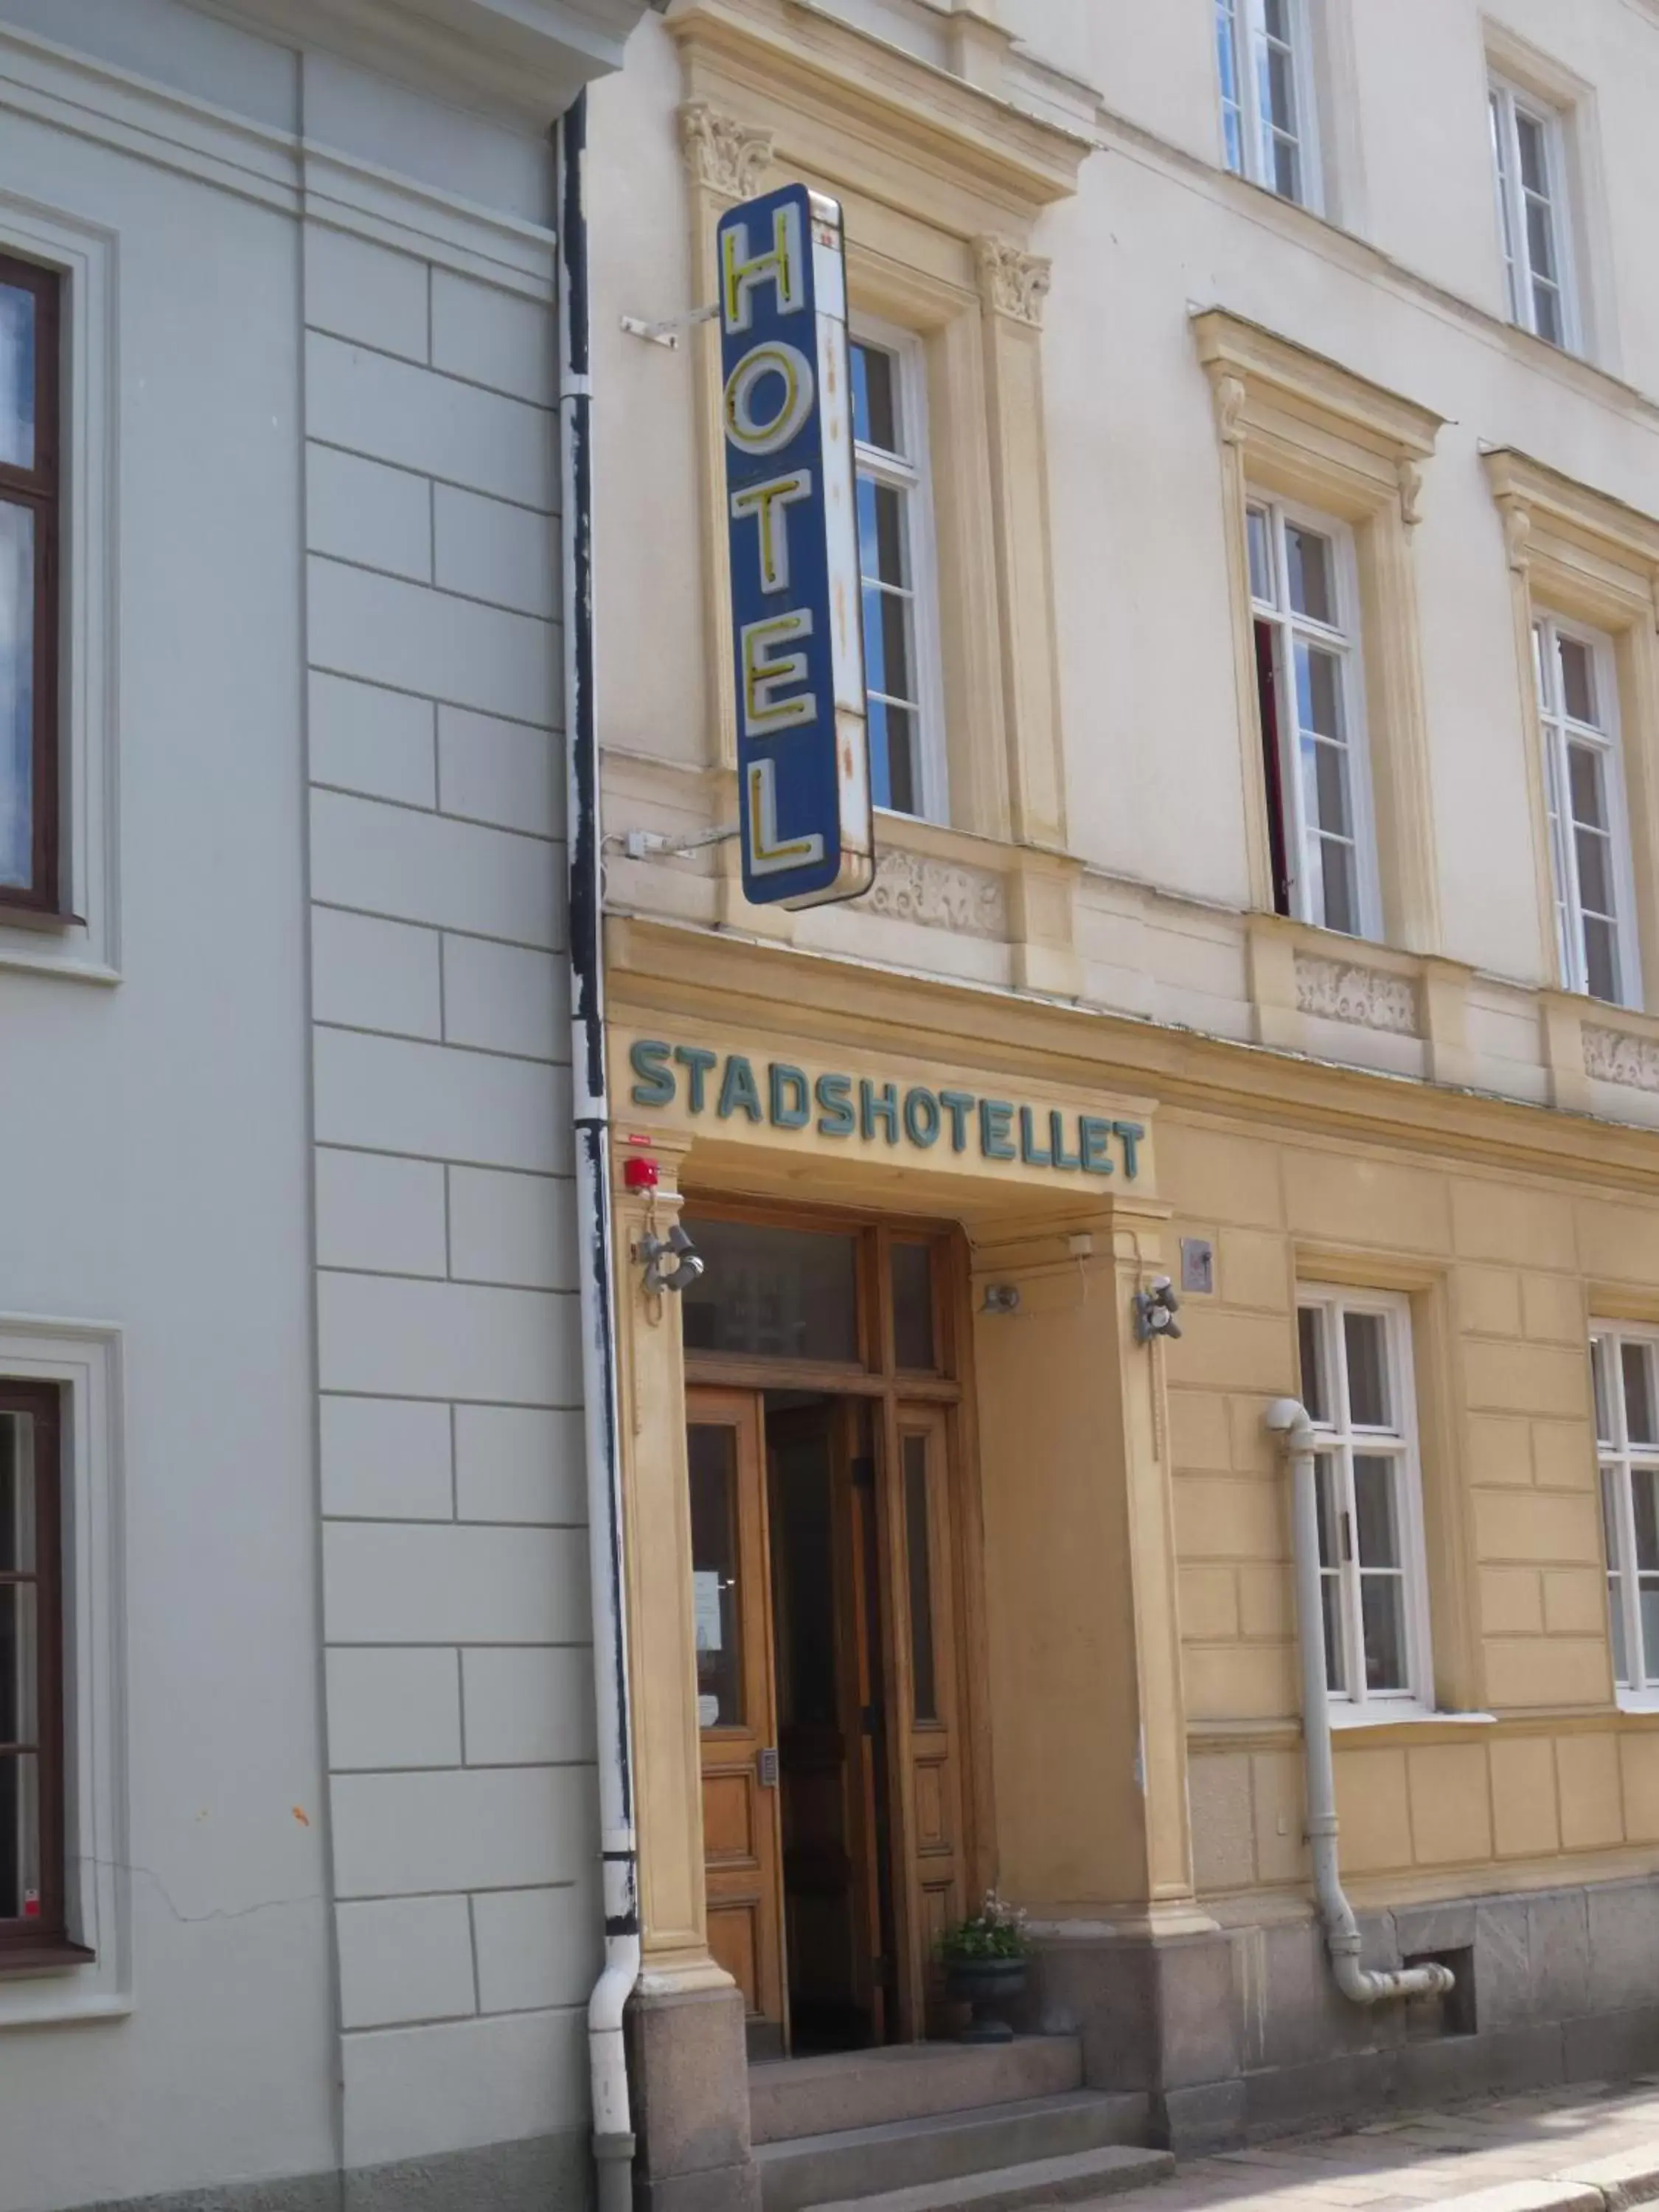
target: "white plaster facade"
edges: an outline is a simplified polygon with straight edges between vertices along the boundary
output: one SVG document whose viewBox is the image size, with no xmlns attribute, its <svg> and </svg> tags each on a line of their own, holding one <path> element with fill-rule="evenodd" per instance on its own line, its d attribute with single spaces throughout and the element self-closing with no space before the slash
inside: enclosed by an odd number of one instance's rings
<svg viewBox="0 0 1659 2212">
<path fill-rule="evenodd" d="M 78 926 L 0 932 L 1 1129 L 9 1164 L 0 1237 L 0 1367 L 69 1390 L 70 1917 L 92 1963 L 0 1976 L 0 2209 L 16 2212 L 213 2191 L 213 2202 L 302 2206 L 585 2203 L 589 2166 L 582 2009 L 599 1956 L 583 1486 L 568 1224 L 552 124 L 581 82 L 618 64 L 638 0 L 186 5 L 184 0 L 12 0 L 0 8 L 0 248 L 67 270 L 69 814 Z"/>
<path fill-rule="evenodd" d="M 1659 83 L 1659 16 L 1638 0 L 1398 8 L 1368 0 L 1312 0 L 1304 12 L 1323 190 L 1318 212 L 1278 198 L 1224 166 L 1212 0 L 1146 9 L 1124 0 L 829 0 L 812 9 L 811 66 L 871 79 L 969 135 L 973 97 L 1043 119 L 1077 143 L 1078 181 L 1034 217 L 1028 250 L 1053 264 L 1039 314 L 1046 463 L 1020 557 L 1051 556 L 1065 827 L 1068 910 L 1054 994 L 1153 1021 L 1650 1126 L 1659 1121 L 1651 1050 L 1659 981 L 1606 1018 L 1557 990 L 1527 678 L 1516 652 L 1515 598 L 1528 571 L 1487 457 L 1513 450 L 1605 514 L 1632 509 L 1630 635 L 1649 653 L 1659 484 L 1659 306 L 1643 230 L 1654 156 L 1644 123 Z M 1211 308 L 1440 420 L 1401 495 L 1415 609 L 1407 681 L 1419 688 L 1419 908 L 1360 945 L 1297 928 L 1264 930 L 1242 727 L 1223 441 L 1194 325 Z M 720 734 L 708 710 L 710 629 L 696 574 L 659 549 L 708 542 L 700 504 L 696 331 L 674 351 L 621 333 L 618 318 L 682 314 L 714 294 L 685 243 L 699 185 L 680 155 L 678 117 L 703 54 L 732 55 L 730 125 L 750 137 L 752 188 L 812 166 L 805 126 L 778 123 L 802 74 L 793 62 L 770 85 L 756 56 L 780 34 L 759 0 L 678 0 L 634 39 L 628 70 L 595 94 L 598 217 L 603 599 L 641 611 L 600 637 L 611 826 L 692 831 L 734 815 Z M 957 799 L 939 824 L 882 817 L 882 882 L 870 901 L 778 922 L 732 907 L 720 856 L 612 860 L 612 905 L 1005 989 L 1020 987 L 1022 931 L 1009 830 Z M 1489 70 L 1525 82 L 1560 114 L 1577 341 L 1560 349 L 1513 325 L 1506 301 L 1485 96 Z M 983 212 L 964 191 L 957 221 L 879 173 L 823 175 L 847 204 L 854 308 L 910 324 L 928 347 L 935 475 L 949 472 L 939 416 L 982 403 L 944 336 L 933 288 Z M 1638 904 L 1648 899 L 1650 831 L 1634 823 Z M 1654 744 L 1648 710 L 1626 718 L 1627 757 Z M 1531 603 L 1547 611 L 1555 579 L 1534 560 Z M 1379 662 L 1398 642 L 1365 638 Z"/>
</svg>

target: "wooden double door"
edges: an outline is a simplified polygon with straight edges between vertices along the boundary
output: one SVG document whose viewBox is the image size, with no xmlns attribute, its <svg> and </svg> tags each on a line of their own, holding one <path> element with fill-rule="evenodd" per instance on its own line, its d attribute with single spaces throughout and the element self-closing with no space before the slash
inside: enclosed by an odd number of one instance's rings
<svg viewBox="0 0 1659 2212">
<path fill-rule="evenodd" d="M 938 1933 L 965 1909 L 966 1818 L 954 1407 L 891 1392 L 705 1385 L 687 1390 L 708 1927 L 711 1951 L 745 1991 L 752 2056 L 853 2047 L 923 2036 L 937 1983 Z"/>
</svg>

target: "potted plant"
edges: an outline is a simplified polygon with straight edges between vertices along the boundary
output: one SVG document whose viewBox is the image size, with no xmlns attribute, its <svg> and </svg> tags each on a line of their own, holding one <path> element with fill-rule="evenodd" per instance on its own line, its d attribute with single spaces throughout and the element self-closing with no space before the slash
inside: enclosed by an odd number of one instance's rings
<svg viewBox="0 0 1659 2212">
<path fill-rule="evenodd" d="M 1000 2008 L 1024 1993 L 1031 1950 L 1024 1911 L 1006 1904 L 994 1889 L 988 1892 L 977 1913 L 946 1929 L 939 1939 L 939 1951 L 951 1996 L 969 2002 L 970 2015 L 958 2039 L 969 2042 L 1001 2042 L 1013 2039 L 1014 2028 L 999 2015 Z"/>
</svg>

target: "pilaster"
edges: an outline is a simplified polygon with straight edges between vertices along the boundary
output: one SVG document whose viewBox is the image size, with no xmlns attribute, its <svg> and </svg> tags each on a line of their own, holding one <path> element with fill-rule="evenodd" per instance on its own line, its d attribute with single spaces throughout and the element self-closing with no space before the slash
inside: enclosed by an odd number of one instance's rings
<svg viewBox="0 0 1659 2212">
<path fill-rule="evenodd" d="M 1082 964 L 1077 945 L 1076 901 L 1080 867 L 1077 862 L 1027 847 L 1016 849 L 1007 883 L 1012 981 L 1016 988 L 1062 998 L 1079 998 L 1083 988 Z"/>
<path fill-rule="evenodd" d="M 1297 1052 L 1305 1048 L 1304 1023 L 1299 1003 L 1295 956 L 1298 928 L 1270 914 L 1255 913 L 1246 918 L 1248 974 L 1255 1042 L 1272 1048 Z"/>
<path fill-rule="evenodd" d="M 985 372 L 1001 623 L 1011 835 L 1018 842 L 1063 851 L 1066 831 L 1040 340 L 1043 305 L 1049 288 L 1050 263 L 1000 236 L 986 235 L 974 242 L 981 300 Z"/>
<path fill-rule="evenodd" d="M 681 1211 L 677 1169 L 690 1145 L 684 1139 L 653 1131 L 647 1146 L 622 1142 L 616 1147 L 614 1211 L 629 1626 L 634 1673 L 634 1721 L 642 1923 L 642 1988 L 650 1993 L 734 1986 L 711 1957 L 707 1942 L 700 1745 L 696 1705 L 696 1658 L 682 1334 L 677 1299 L 646 1293 L 635 1248 L 647 1227 L 665 1237 Z M 654 1162 L 659 1179 L 654 1189 L 630 1189 L 624 1178 L 634 1158 Z"/>
<path fill-rule="evenodd" d="M 1009 1232 L 975 1245 L 975 1345 L 986 1534 L 987 1606 L 1000 1883 L 1050 1926 L 1107 1923 L 1125 1932 L 1209 1929 L 1194 1899 L 1163 1350 L 1135 1341 L 1133 1292 L 1163 1268 L 1163 1236 L 1169 1207 L 1125 1195 L 1066 1227 Z M 1018 1293 L 1011 1310 L 1005 1296 L 986 1310 L 990 1286 Z"/>
<path fill-rule="evenodd" d="M 995 96 L 1006 96 L 1012 35 L 998 19 L 997 0 L 956 0 L 946 26 L 946 50 L 951 70 L 969 83 Z"/>
<path fill-rule="evenodd" d="M 1547 1074 L 1550 1105 L 1562 1109 L 1589 1113 L 1592 1110 L 1591 1089 L 1584 1057 L 1583 1017 L 1589 1001 L 1571 994 L 1546 990 L 1538 995 L 1541 1050 Z"/>
<path fill-rule="evenodd" d="M 703 562 L 706 632 L 713 648 L 706 657 L 708 761 L 735 774 L 737 750 L 734 695 L 726 656 L 729 557 L 725 518 L 725 459 L 722 430 L 720 325 L 713 318 L 691 328 L 699 482 L 704 514 L 714 525 L 704 532 Z M 729 206 L 757 195 L 764 188 L 774 151 L 773 134 L 719 111 L 708 100 L 691 99 L 679 108 L 680 142 L 688 174 L 690 260 L 695 306 L 713 306 L 718 224 Z"/>
<path fill-rule="evenodd" d="M 1468 996 L 1470 970 L 1462 964 L 1437 958 L 1425 958 L 1423 963 L 1419 996 L 1423 1027 L 1428 1049 L 1428 1073 L 1432 1081 L 1457 1087 L 1470 1087 L 1474 1082 L 1474 1060 L 1468 1042 Z"/>
</svg>

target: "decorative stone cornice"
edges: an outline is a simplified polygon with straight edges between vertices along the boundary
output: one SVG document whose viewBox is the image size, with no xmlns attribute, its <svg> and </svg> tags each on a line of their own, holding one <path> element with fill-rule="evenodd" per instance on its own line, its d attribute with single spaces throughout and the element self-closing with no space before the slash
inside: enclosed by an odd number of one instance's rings
<svg viewBox="0 0 1659 2212">
<path fill-rule="evenodd" d="M 1393 1034 L 1413 1036 L 1420 1035 L 1419 995 L 1411 977 L 1348 963 L 1297 953 L 1295 964 L 1297 1006 L 1304 1013 Z"/>
<path fill-rule="evenodd" d="M 1218 389 L 1228 379 L 1243 382 L 1248 405 L 1266 407 L 1359 445 L 1397 469 L 1428 459 L 1443 418 L 1414 401 L 1375 384 L 1357 373 L 1289 339 L 1219 307 L 1195 311 L 1191 323 L 1200 361 Z M 1415 507 L 1418 479 L 1396 477 L 1403 507 Z"/>
<path fill-rule="evenodd" d="M 391 63 L 416 82 L 453 96 L 481 93 L 546 121 L 560 112 L 582 83 L 621 68 L 627 39 L 649 9 L 650 0 L 420 0 L 417 6 L 407 0 L 236 0 L 234 14 L 259 24 L 291 46 L 311 40 L 373 69 Z"/>
<path fill-rule="evenodd" d="M 805 171 L 831 191 L 848 187 L 967 238 L 994 228 L 1018 236 L 1041 209 L 1074 192 L 1079 168 L 1094 148 L 1094 138 L 1012 104 L 1004 86 L 978 84 L 864 27 L 820 0 L 678 0 L 662 22 L 682 52 L 687 98 L 763 123 L 774 132 L 779 165 L 793 172 Z M 975 52 L 957 56 L 973 74 L 998 75 L 994 49 L 1002 36 L 978 7 L 956 25 Z"/>
<path fill-rule="evenodd" d="M 1000 940 L 1007 937 L 1007 904 L 1004 882 L 995 873 L 890 847 L 880 854 L 874 884 L 864 903 L 867 911 L 961 933 Z"/>
<path fill-rule="evenodd" d="M 690 100 L 678 110 L 682 152 L 693 177 L 700 185 L 737 201 L 755 196 L 773 158 L 774 134 L 719 112 L 708 101 Z"/>
<path fill-rule="evenodd" d="M 1659 1042 L 1650 1037 L 1586 1022 L 1581 1030 L 1585 1074 L 1597 1080 L 1651 1092 L 1659 1092 Z"/>
<path fill-rule="evenodd" d="M 1050 289 L 1052 267 L 1049 258 L 1029 253 L 1006 240 L 988 235 L 975 239 L 975 252 L 981 298 L 992 311 L 1033 327 L 1041 328 L 1044 302 Z"/>
<path fill-rule="evenodd" d="M 1522 578 L 1535 566 L 1553 573 L 1557 589 L 1565 578 L 1588 604 L 1573 611 L 1615 628 L 1632 619 L 1645 603 L 1650 611 L 1659 585 L 1659 519 L 1567 477 L 1516 448 L 1487 449 L 1480 457 L 1494 500 L 1501 514 L 1510 567 Z"/>
</svg>

